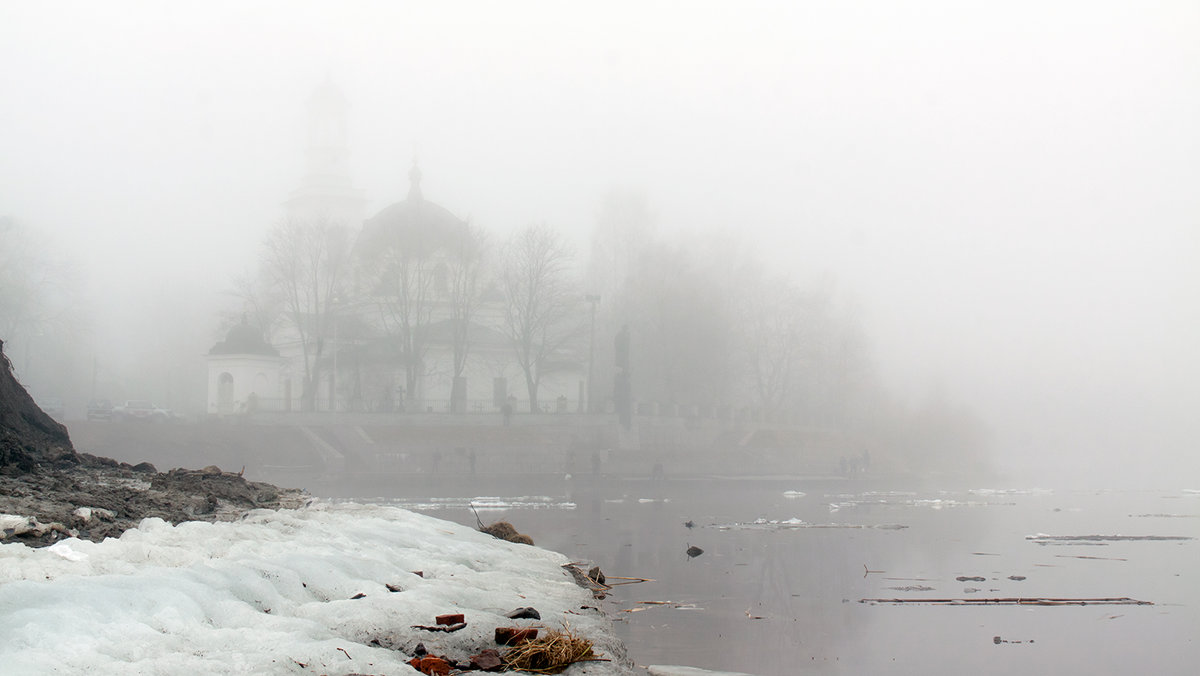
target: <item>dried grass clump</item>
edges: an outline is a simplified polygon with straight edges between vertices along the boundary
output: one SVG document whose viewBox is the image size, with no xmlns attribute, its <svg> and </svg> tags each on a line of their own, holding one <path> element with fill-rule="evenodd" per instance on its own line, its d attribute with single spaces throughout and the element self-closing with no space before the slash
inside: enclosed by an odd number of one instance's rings
<svg viewBox="0 0 1200 676">
<path fill-rule="evenodd" d="M 533 540 L 527 535 L 519 533 L 511 523 L 504 521 L 499 521 L 487 526 L 480 525 L 478 530 L 500 539 L 515 543 L 533 545 Z"/>
<path fill-rule="evenodd" d="M 591 641 L 580 637 L 573 633 L 569 626 L 561 630 L 550 630 L 542 637 L 526 642 L 506 651 L 502 656 L 502 660 L 508 669 L 544 674 L 558 674 L 575 662 L 594 660 L 593 645 Z"/>
</svg>

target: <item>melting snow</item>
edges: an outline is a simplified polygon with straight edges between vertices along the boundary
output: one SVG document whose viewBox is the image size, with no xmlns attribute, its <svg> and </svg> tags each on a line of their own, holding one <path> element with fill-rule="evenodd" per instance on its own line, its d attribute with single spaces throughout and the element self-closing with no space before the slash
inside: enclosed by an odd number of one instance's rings
<svg viewBox="0 0 1200 676">
<path fill-rule="evenodd" d="M 562 569 L 566 557 L 538 548 L 504 542 L 462 526 L 388 506 L 319 503 L 299 510 L 254 512 L 235 523 L 189 522 L 173 526 L 159 519 L 145 519 L 138 528 L 100 543 L 71 539 L 37 550 L 18 543 L 0 545 L 0 660 L 6 673 L 240 674 L 319 673 L 412 673 L 406 663 L 419 640 L 432 652 L 460 659 L 493 645 L 494 627 L 515 623 L 502 615 L 515 608 L 532 605 L 542 613 L 542 625 L 559 628 L 568 620 L 573 630 L 596 641 L 600 653 L 621 651 L 606 615 L 580 608 L 594 602 Z M 452 612 L 465 613 L 468 627 L 452 634 L 419 632 L 410 625 L 432 624 L 436 615 Z M 569 673 L 615 673 L 615 663 L 576 664 Z"/>
</svg>

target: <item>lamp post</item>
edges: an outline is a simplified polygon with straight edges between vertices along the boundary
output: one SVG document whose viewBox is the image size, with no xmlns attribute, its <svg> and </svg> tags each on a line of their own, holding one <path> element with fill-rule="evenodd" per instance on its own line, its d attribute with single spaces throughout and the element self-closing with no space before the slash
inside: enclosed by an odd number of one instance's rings
<svg viewBox="0 0 1200 676">
<path fill-rule="evenodd" d="M 331 313 L 333 324 L 333 367 L 331 377 L 330 405 L 332 412 L 338 412 L 337 403 L 338 349 L 338 325 L 337 306 L 339 302 L 339 298 L 335 296 L 331 298 Z"/>
<path fill-rule="evenodd" d="M 593 411 L 594 346 L 595 342 L 595 321 L 597 304 L 600 300 L 600 295 L 585 295 L 585 300 L 590 303 L 591 307 L 590 314 L 590 328 L 589 351 L 588 370 L 586 394 L 586 405 L 583 410 L 589 413 Z"/>
</svg>

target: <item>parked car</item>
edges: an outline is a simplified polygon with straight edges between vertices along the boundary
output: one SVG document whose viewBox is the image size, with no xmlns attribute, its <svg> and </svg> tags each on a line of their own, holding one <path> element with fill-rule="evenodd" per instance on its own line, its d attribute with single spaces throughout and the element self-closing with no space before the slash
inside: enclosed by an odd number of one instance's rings
<svg viewBox="0 0 1200 676">
<path fill-rule="evenodd" d="M 88 420 L 111 420 L 113 412 L 112 402 L 107 399 L 97 399 L 89 401 L 86 416 Z"/>
<path fill-rule="evenodd" d="M 122 404 L 113 408 L 111 413 L 112 421 L 132 421 L 165 422 L 171 419 L 172 415 L 169 410 L 161 408 L 146 400 L 127 400 Z"/>
</svg>

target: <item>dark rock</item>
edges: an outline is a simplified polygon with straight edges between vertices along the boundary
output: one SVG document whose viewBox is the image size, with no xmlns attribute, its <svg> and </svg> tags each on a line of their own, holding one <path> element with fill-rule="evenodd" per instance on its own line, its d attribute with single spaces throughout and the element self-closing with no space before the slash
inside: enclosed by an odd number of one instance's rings
<svg viewBox="0 0 1200 676">
<path fill-rule="evenodd" d="M 527 619 L 540 620 L 541 618 L 539 611 L 532 607 L 522 607 L 515 609 L 506 614 L 506 617 L 510 619 Z"/>
<path fill-rule="evenodd" d="M 514 646 L 524 642 L 536 639 L 538 634 L 538 630 L 531 628 L 503 627 L 497 627 L 495 630 L 495 641 L 501 645 Z"/>
<path fill-rule="evenodd" d="M 500 671 L 503 665 L 503 663 L 498 652 L 494 649 L 484 649 L 478 654 L 471 656 L 469 667 L 483 671 Z"/>
<path fill-rule="evenodd" d="M 428 676 L 447 676 L 451 670 L 450 662 L 440 657 L 432 656 L 425 656 L 427 657 L 415 658 L 408 663 L 415 669 Z"/>
<path fill-rule="evenodd" d="M 603 585 L 605 584 L 606 578 L 599 566 L 594 566 L 587 572 L 587 577 L 598 584 Z"/>
</svg>

